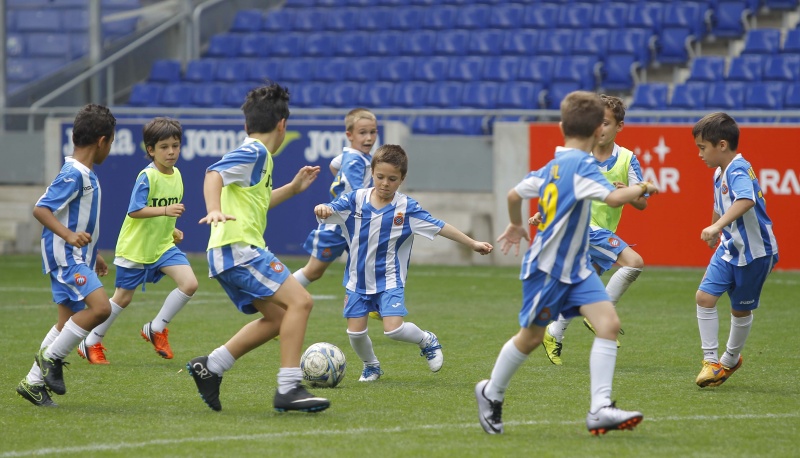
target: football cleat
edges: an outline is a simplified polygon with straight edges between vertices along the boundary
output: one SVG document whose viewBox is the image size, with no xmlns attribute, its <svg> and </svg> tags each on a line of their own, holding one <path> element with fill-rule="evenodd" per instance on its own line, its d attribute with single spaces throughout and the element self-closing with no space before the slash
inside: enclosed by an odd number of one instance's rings
<svg viewBox="0 0 800 458">
<path fill-rule="evenodd" d="M 77 352 L 80 357 L 84 359 L 87 359 L 90 364 L 107 365 L 111 363 L 106 358 L 104 353 L 107 349 L 99 342 L 91 346 L 87 346 L 85 340 L 82 340 L 77 347 Z"/>
<path fill-rule="evenodd" d="M 371 311 L 373 312 L 369 312 L 368 316 L 373 319 L 382 321 L 383 319 L 379 312 L 375 311 Z"/>
<path fill-rule="evenodd" d="M 36 406 L 47 407 L 57 407 L 57 405 L 51 398 L 44 384 L 40 385 L 33 385 L 29 383 L 26 378 L 23 378 L 16 388 L 16 392 L 23 398 L 27 400 Z"/>
<path fill-rule="evenodd" d="M 358 382 L 367 382 L 376 381 L 383 375 L 383 371 L 381 370 L 380 365 L 369 365 L 365 364 L 361 375 Z"/>
<path fill-rule="evenodd" d="M 723 368 L 725 375 L 720 384 L 727 380 L 732 374 L 740 368 L 743 362 L 743 357 L 740 355 L 736 365 L 732 367 L 728 368 L 723 365 Z"/>
<path fill-rule="evenodd" d="M 584 317 L 583 322 L 586 328 L 590 330 L 592 333 L 596 335 L 596 331 L 592 324 L 588 321 L 589 320 L 585 318 Z M 616 341 L 617 348 L 621 348 L 621 343 L 618 338 Z M 619 333 L 620 335 L 624 335 L 624 331 L 620 328 Z"/>
<path fill-rule="evenodd" d="M 721 364 L 717 362 L 713 363 L 703 359 L 702 364 L 703 366 L 696 379 L 696 384 L 701 387 L 712 386 L 719 386 L 725 379 L 725 371 Z"/>
<path fill-rule="evenodd" d="M 562 347 L 562 343 L 557 341 L 549 332 L 549 329 L 546 328 L 542 344 L 545 350 L 546 355 L 552 364 L 557 365 L 562 365 L 561 357 Z"/>
<path fill-rule="evenodd" d="M 156 332 L 151 329 L 151 322 L 144 324 L 140 333 L 144 340 L 152 343 L 156 352 L 165 359 L 173 359 L 173 353 L 168 341 L 168 330 L 166 327 L 163 332 Z"/>
<path fill-rule="evenodd" d="M 489 434 L 501 434 L 504 432 L 502 418 L 502 411 L 503 401 L 492 401 L 485 396 L 484 389 L 490 380 L 482 380 L 475 386 L 475 394 L 478 406 L 479 421 L 484 430 Z"/>
<path fill-rule="evenodd" d="M 41 371 L 44 382 L 47 388 L 56 394 L 61 395 L 66 394 L 66 389 L 63 377 L 63 367 L 68 364 L 61 359 L 52 359 L 45 356 L 46 347 L 41 349 L 35 356 L 35 360 Z"/>
<path fill-rule="evenodd" d="M 441 368 L 443 364 L 443 354 L 438 339 L 435 334 L 429 331 L 425 331 L 428 335 L 427 340 L 427 344 L 421 349 L 420 356 L 424 356 L 427 360 L 429 367 L 432 372 L 438 372 Z"/>
<path fill-rule="evenodd" d="M 590 412 L 587 415 L 586 425 L 588 430 L 591 434 L 596 436 L 605 434 L 611 430 L 633 430 L 643 419 L 643 413 L 636 411 L 625 411 L 620 409 L 615 406 L 615 401 L 609 405 L 601 408 L 594 413 Z"/>
<path fill-rule="evenodd" d="M 316 397 L 307 391 L 303 385 L 298 383 L 297 386 L 286 394 L 280 394 L 277 390 L 273 402 L 274 409 L 279 412 L 294 411 L 299 411 L 313 413 L 322 411 L 326 409 L 330 406 L 330 401 L 324 398 Z"/>
<path fill-rule="evenodd" d="M 208 356 L 202 356 L 193 359 L 187 363 L 186 368 L 195 381 L 200 396 L 203 400 L 212 410 L 219 411 L 222 409 L 221 404 L 219 399 L 220 387 L 223 377 L 212 372 L 207 368 Z"/>
</svg>

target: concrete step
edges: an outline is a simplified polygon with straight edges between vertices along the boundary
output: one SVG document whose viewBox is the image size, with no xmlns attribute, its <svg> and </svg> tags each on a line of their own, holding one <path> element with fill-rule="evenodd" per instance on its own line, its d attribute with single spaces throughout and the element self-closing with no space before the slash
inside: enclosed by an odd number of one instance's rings
<svg viewBox="0 0 800 458">
<path fill-rule="evenodd" d="M 26 222 L 34 220 L 34 218 L 32 214 L 35 202 L 4 202 L 0 201 L 0 221 L 9 221 Z"/>
<path fill-rule="evenodd" d="M 31 206 L 42 196 L 46 189 L 46 186 L 32 186 L 10 185 L 0 186 L 0 202 L 30 202 Z"/>
</svg>

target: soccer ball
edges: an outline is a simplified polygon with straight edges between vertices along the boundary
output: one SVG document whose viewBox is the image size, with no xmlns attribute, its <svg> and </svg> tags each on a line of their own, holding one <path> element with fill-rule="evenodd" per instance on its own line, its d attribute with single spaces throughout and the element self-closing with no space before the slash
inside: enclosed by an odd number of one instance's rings
<svg viewBox="0 0 800 458">
<path fill-rule="evenodd" d="M 303 378 L 313 387 L 325 387 L 332 388 L 337 386 L 344 377 L 346 366 L 346 361 L 344 353 L 335 345 L 325 342 L 321 342 L 310 345 L 303 354 L 301 358 L 300 366 L 303 372 Z"/>
</svg>

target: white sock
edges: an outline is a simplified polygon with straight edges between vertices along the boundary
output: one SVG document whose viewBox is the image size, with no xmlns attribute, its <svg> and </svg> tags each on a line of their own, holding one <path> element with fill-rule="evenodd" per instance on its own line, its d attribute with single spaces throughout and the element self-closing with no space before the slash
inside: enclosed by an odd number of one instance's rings
<svg viewBox="0 0 800 458">
<path fill-rule="evenodd" d="M 151 322 L 151 331 L 162 333 L 167 325 L 174 317 L 188 302 L 192 297 L 185 294 L 176 287 L 167 297 L 158 314 Z"/>
<path fill-rule="evenodd" d="M 590 356 L 590 379 L 591 401 L 590 412 L 595 412 L 602 407 L 610 405 L 613 379 L 617 354 L 617 350 L 616 341 L 595 337 Z"/>
<path fill-rule="evenodd" d="M 555 338 L 557 342 L 562 342 L 565 332 L 567 328 L 572 320 L 572 318 L 566 319 L 559 313 L 557 320 L 551 322 L 548 328 L 549 334 Z"/>
<path fill-rule="evenodd" d="M 609 296 L 612 303 L 616 305 L 622 295 L 626 292 L 629 287 L 638 277 L 641 273 L 642 269 L 630 267 L 621 267 L 611 277 L 606 287 L 606 291 Z"/>
<path fill-rule="evenodd" d="M 278 392 L 281 394 L 286 394 L 300 384 L 302 379 L 302 370 L 298 367 L 287 368 L 281 367 L 277 376 L 278 386 Z"/>
<path fill-rule="evenodd" d="M 213 351 L 208 357 L 207 366 L 208 370 L 215 374 L 222 376 L 226 371 L 231 369 L 236 360 L 224 345 L 223 345 Z"/>
<path fill-rule="evenodd" d="M 93 329 L 86 338 L 86 346 L 92 346 L 102 341 L 106 333 L 117 317 L 124 309 L 112 301 L 110 301 L 111 307 L 111 313 L 108 319 L 104 322 Z"/>
<path fill-rule="evenodd" d="M 304 287 L 308 286 L 311 282 L 305 275 L 302 270 L 303 269 L 297 269 L 293 274 L 293 275 L 303 287 Z"/>
<path fill-rule="evenodd" d="M 748 316 L 744 317 L 736 317 L 731 314 L 731 325 L 729 338 L 726 346 L 726 350 L 720 359 L 720 363 L 725 367 L 730 368 L 736 365 L 750 331 L 754 317 L 752 313 Z"/>
<path fill-rule="evenodd" d="M 520 366 L 527 360 L 528 356 L 518 350 L 512 338 L 505 343 L 500 352 L 493 368 L 489 382 L 484 389 L 484 395 L 489 399 L 495 401 L 502 401 L 506 390 L 513 376 Z"/>
<path fill-rule="evenodd" d="M 89 333 L 89 331 L 83 329 L 74 323 L 71 317 L 65 324 L 61 332 L 55 340 L 49 345 L 45 351 L 45 357 L 55 359 L 64 359 L 72 350 L 76 348 L 80 341 L 86 338 Z"/>
<path fill-rule="evenodd" d="M 405 322 L 398 328 L 389 332 L 384 332 L 385 336 L 394 340 L 412 343 L 416 344 L 422 348 L 424 347 L 423 343 L 428 338 L 428 334 L 413 323 L 409 322 Z"/>
<path fill-rule="evenodd" d="M 40 385 L 44 383 L 42 376 L 41 371 L 35 360 L 26 378 L 29 384 L 34 385 Z M 60 333 L 54 325 L 49 331 L 44 339 L 40 345 L 40 349 L 50 346 Z"/>
<path fill-rule="evenodd" d="M 697 305 L 697 317 L 701 341 L 701 347 L 703 351 L 703 359 L 711 363 L 716 363 L 719 361 L 718 356 L 718 349 L 719 343 L 718 339 L 719 329 L 719 321 L 716 306 L 712 308 L 707 308 Z"/>
<path fill-rule="evenodd" d="M 348 330 L 347 333 L 348 334 L 351 346 L 359 357 L 365 364 L 378 365 L 379 363 L 374 351 L 372 342 L 368 334 L 368 329 L 361 332 L 353 332 Z"/>
</svg>

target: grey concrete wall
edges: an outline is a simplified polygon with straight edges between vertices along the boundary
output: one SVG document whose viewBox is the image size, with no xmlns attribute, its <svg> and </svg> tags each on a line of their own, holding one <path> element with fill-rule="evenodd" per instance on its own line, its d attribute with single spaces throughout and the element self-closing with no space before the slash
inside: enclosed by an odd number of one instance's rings
<svg viewBox="0 0 800 458">
<path fill-rule="evenodd" d="M 5 132 L 0 135 L 0 160 L 4 164 L 0 169 L 0 184 L 24 185 L 29 184 L 40 184 L 44 183 L 45 145 L 42 133 L 35 133 Z"/>
</svg>

